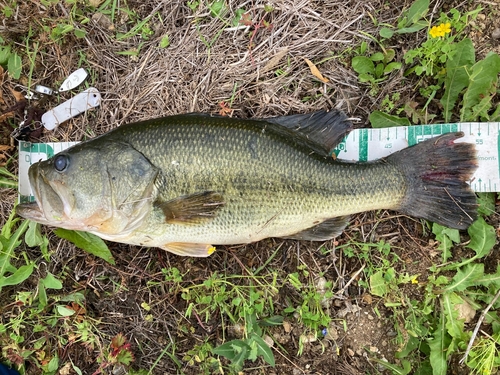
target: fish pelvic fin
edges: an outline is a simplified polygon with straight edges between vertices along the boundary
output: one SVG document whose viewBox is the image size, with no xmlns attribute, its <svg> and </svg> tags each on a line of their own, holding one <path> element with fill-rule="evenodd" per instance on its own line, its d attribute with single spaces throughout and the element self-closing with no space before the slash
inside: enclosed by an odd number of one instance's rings
<svg viewBox="0 0 500 375">
<path fill-rule="evenodd" d="M 165 221 L 170 224 L 180 223 L 189 224 L 197 224 L 214 218 L 217 212 L 224 204 L 223 196 L 219 193 L 211 191 L 206 191 L 179 197 L 165 202 L 158 201 L 153 204 L 162 210 L 165 216 Z"/>
<path fill-rule="evenodd" d="M 305 143 L 315 151 L 325 156 L 329 156 L 334 149 L 352 129 L 352 125 L 345 113 L 336 109 L 328 111 L 319 111 L 307 114 L 301 114 L 284 116 L 265 119 L 264 121 L 279 125 L 286 128 L 300 138 L 304 139 Z"/>
<path fill-rule="evenodd" d="M 284 237 L 282 238 L 289 239 L 299 240 L 314 241 L 325 241 L 329 240 L 338 236 L 342 233 L 349 222 L 350 218 L 349 216 L 342 216 L 328 219 L 310 228 L 304 230 L 292 235 Z"/>
<path fill-rule="evenodd" d="M 398 210 L 402 213 L 426 219 L 454 229 L 465 229 L 477 218 L 477 208 L 476 195 L 467 183 L 477 168 L 476 150 L 474 145 L 469 143 L 456 143 L 455 141 L 464 136 L 462 132 L 449 133 L 425 141 L 389 156 L 386 161 L 399 167 L 405 175 L 407 180 L 407 192 Z"/>
<path fill-rule="evenodd" d="M 210 244 L 192 243 L 172 242 L 161 246 L 162 249 L 180 256 L 201 257 L 207 257 L 215 252 L 216 248 Z"/>
</svg>

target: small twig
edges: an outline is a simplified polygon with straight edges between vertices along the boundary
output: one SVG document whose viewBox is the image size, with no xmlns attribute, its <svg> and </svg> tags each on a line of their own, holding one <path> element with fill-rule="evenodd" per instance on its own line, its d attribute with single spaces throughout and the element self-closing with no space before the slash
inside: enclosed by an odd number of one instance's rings
<svg viewBox="0 0 500 375">
<path fill-rule="evenodd" d="M 449 193 L 448 189 L 444 188 L 444 190 L 456 206 L 472 221 L 473 221 L 473 218 L 460 206 L 455 198 Z"/>
<path fill-rule="evenodd" d="M 491 302 L 482 313 L 478 321 L 471 337 L 465 353 L 461 360 L 460 359 L 459 364 L 463 364 L 466 360 L 474 342 L 481 325 L 487 313 L 491 308 L 500 296 L 500 290 L 499 290 Z"/>
<path fill-rule="evenodd" d="M 193 310 L 193 313 L 198 322 L 198 323 L 201 327 L 201 328 L 207 332 L 209 331 L 203 324 L 199 316 L 195 310 Z"/>
<path fill-rule="evenodd" d="M 363 266 L 357 271 L 355 273 L 342 289 L 339 290 L 336 294 L 336 295 L 340 295 L 344 293 L 344 292 L 349 286 L 363 270 L 364 269 L 366 265 L 364 263 Z"/>
</svg>

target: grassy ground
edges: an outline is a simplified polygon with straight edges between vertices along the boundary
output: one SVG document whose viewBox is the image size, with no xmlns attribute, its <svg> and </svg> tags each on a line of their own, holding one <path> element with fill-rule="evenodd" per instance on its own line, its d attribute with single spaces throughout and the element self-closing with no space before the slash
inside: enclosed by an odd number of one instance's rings
<svg viewBox="0 0 500 375">
<path fill-rule="evenodd" d="M 359 214 L 336 241 L 313 243 L 270 239 L 246 246 L 222 247 L 208 259 L 185 259 L 161 251 L 108 243 L 116 265 L 88 254 L 56 236 L 51 230 L 9 220 L 17 195 L 15 188 L 17 171 L 16 144 L 9 135 L 28 114 L 33 121 L 26 137 L 34 141 L 75 141 L 91 138 L 127 122 L 192 111 L 243 117 L 264 117 L 339 107 L 358 120 L 356 127 L 370 127 L 370 114 L 375 111 L 421 123 L 467 120 L 498 121 L 498 72 L 493 57 L 485 70 L 475 64 L 500 51 L 498 29 L 499 1 L 437 1 L 432 3 L 404 1 L 193 1 L 43 0 L 36 2 L 5 0 L 0 18 L 0 83 L 0 228 L 0 359 L 27 374 L 149 374 L 247 373 L 252 374 L 431 374 L 495 373 L 500 361 L 497 348 L 499 334 L 498 302 L 488 309 L 498 289 L 498 202 L 496 194 L 481 195 L 482 219 L 468 232 L 458 232 L 388 211 Z M 62 125 L 55 131 L 37 131 L 40 114 L 70 97 L 72 92 L 28 102 L 17 91 L 39 84 L 55 88 L 72 72 L 82 66 L 91 73 L 85 85 L 98 88 L 104 97 L 101 106 Z M 447 61 L 457 57 L 443 47 L 460 44 L 462 51 L 475 51 L 475 61 L 461 64 L 471 77 L 478 73 L 485 83 L 480 89 L 467 80 L 452 105 L 440 101 L 446 91 Z M 486 314 L 466 363 L 459 363 L 482 312 Z M 430 28 L 450 21 L 451 31 L 436 39 L 429 36 Z M 480 108 L 468 99 L 467 91 L 482 99 Z M 413 62 L 408 58 L 408 51 L 416 51 Z"/>
</svg>

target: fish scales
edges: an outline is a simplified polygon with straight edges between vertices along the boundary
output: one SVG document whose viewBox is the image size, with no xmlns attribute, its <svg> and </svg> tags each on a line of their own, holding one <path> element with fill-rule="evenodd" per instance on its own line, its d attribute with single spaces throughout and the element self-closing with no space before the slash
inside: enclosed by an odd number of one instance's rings
<svg viewBox="0 0 500 375">
<path fill-rule="evenodd" d="M 338 111 L 331 111 L 261 120 L 244 120 L 189 114 L 124 125 L 104 135 L 77 145 L 55 156 L 50 160 L 34 164 L 29 172 L 37 203 L 19 206 L 18 211 L 21 215 L 46 224 L 89 231 L 105 239 L 137 245 L 160 247 L 181 255 L 206 256 L 213 252 L 212 244 L 236 244 L 253 242 L 271 236 L 314 240 L 324 240 L 337 236 L 348 223 L 348 215 L 373 209 L 393 209 L 461 229 L 466 228 L 476 216 L 475 196 L 465 182 L 477 167 L 473 145 L 453 143 L 461 133 L 451 133 L 396 153 L 385 159 L 366 163 L 348 163 L 335 160 L 329 154 L 350 128 L 345 115 Z"/>
<path fill-rule="evenodd" d="M 405 193 L 404 176 L 392 165 L 382 162 L 366 165 L 336 162 L 332 158 L 315 154 L 274 132 L 256 125 L 250 121 L 241 121 L 235 126 L 228 119 L 207 117 L 197 118 L 187 116 L 176 124 L 166 126 L 160 121 L 152 122 L 142 129 L 137 126 L 125 126 L 103 141 L 107 143 L 114 138 L 125 139 L 163 172 L 164 176 L 158 194 L 165 201 L 202 191 L 220 191 L 225 199 L 225 204 L 212 221 L 197 228 L 180 224 L 169 227 L 169 232 L 176 233 L 180 241 L 187 241 L 194 238 L 202 242 L 224 244 L 251 242 L 271 236 L 289 236 L 300 230 L 307 222 L 309 226 L 334 216 L 342 216 L 362 210 L 396 207 Z M 165 225 L 159 212 L 145 227 Z"/>
</svg>

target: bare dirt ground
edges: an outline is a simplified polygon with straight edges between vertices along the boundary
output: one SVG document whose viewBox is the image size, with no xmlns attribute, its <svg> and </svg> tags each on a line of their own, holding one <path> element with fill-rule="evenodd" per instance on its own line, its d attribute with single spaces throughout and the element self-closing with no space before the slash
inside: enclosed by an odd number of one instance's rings
<svg viewBox="0 0 500 375">
<path fill-rule="evenodd" d="M 382 84 L 377 96 L 370 96 L 368 86 L 360 84 L 350 65 L 350 52 L 363 41 L 372 42 L 367 34 L 378 35 L 374 22 L 393 24 L 411 1 L 318 1 L 312 0 L 230 1 L 224 19 L 231 20 L 238 8 L 244 8 L 250 18 L 250 25 L 228 25 L 212 15 L 204 1 L 193 11 L 185 1 L 130 1 L 126 4 L 141 20 L 151 16 L 151 33 L 147 40 L 139 35 L 121 40 L 114 38 L 115 31 L 130 28 L 130 15 L 123 13 L 113 21 L 98 12 L 86 15 L 92 20 L 84 26 L 87 33 L 83 39 L 67 36 L 60 42 L 53 42 L 48 31 L 38 39 L 44 52 L 36 56 L 30 83 L 24 70 L 19 82 L 5 77 L 2 86 L 3 110 L 16 103 L 9 90 L 19 84 L 26 86 L 38 84 L 54 87 L 80 66 L 91 72 L 90 84 L 99 89 L 104 98 L 100 107 L 70 121 L 52 132 L 45 131 L 38 138 L 42 141 L 74 141 L 87 139 L 129 122 L 188 112 L 204 112 L 246 118 L 302 113 L 323 109 L 339 108 L 360 120 L 355 126 L 368 127 L 368 116 L 388 93 L 401 92 L 401 100 L 420 100 L 411 83 L 396 71 Z M 114 267 L 57 238 L 45 227 L 53 253 L 49 268 L 53 274 L 65 273 L 64 292 L 85 291 L 86 313 L 98 322 L 104 342 L 122 331 L 132 344 L 137 368 L 150 368 L 157 361 L 154 374 L 200 374 L 199 367 L 181 361 L 188 350 L 207 339 L 215 345 L 221 342 L 221 316 L 214 316 L 207 322 L 184 314 L 187 307 L 180 290 L 171 290 L 161 270 L 173 266 L 180 269 L 185 285 L 205 279 L 215 272 L 245 275 L 246 269 L 257 269 L 280 247 L 279 254 L 266 266 L 285 275 L 296 271 L 299 265 L 306 264 L 313 275 L 335 282 L 336 290 L 341 290 L 330 309 L 337 331 L 335 336 L 307 344 L 302 355 L 296 356 L 302 328 L 291 317 L 288 329 L 280 327 L 272 331 L 282 346 L 275 351 L 276 368 L 266 367 L 262 361 L 248 364 L 245 373 L 266 374 L 377 374 L 383 370 L 366 358 L 371 355 L 392 360 L 398 348 L 394 341 L 395 329 L 383 306 L 355 281 L 345 288 L 352 275 L 363 266 L 359 261 L 346 258 L 335 248 L 351 241 L 388 241 L 412 274 L 424 274 L 433 261 L 432 235 L 423 229 L 421 222 L 392 212 L 358 214 L 342 236 L 323 245 L 330 253 L 326 256 L 317 250 L 322 244 L 269 239 L 253 245 L 221 248 L 209 259 L 185 259 L 154 249 L 139 248 L 113 243 L 109 244 L 117 263 Z M 16 16 L 0 21 L 0 33 L 5 39 L 18 42 L 43 18 L 66 20 L 72 8 L 63 2 L 45 6 L 38 1 L 18 4 Z M 498 1 L 478 2 L 436 1 L 432 16 L 437 17 L 440 10 L 455 7 L 464 11 L 480 3 L 486 8 L 470 33 L 480 55 L 499 48 L 499 42 L 490 36 L 498 26 Z M 69 358 L 89 375 L 96 370 L 96 350 L 76 344 L 59 355 L 63 361 Z M 18 194 L 10 189 L 0 189 L 0 227 L 4 224 Z M 393 47 L 399 56 L 425 39 L 425 31 L 406 38 L 395 38 Z M 310 71 L 305 58 L 317 63 L 329 83 L 320 82 Z M 285 308 L 290 291 L 281 290 L 274 301 L 277 312 Z M 38 104 L 43 112 L 70 97 L 69 93 Z M 177 360 L 182 362 L 181 368 L 163 351 L 169 343 L 175 343 Z M 2 122 L 0 144 L 10 145 L 10 127 Z M 9 287 L 0 294 L 0 306 L 9 306 Z M 170 45 L 164 49 L 157 46 L 164 35 L 169 35 Z M 418 297 L 423 292 L 415 288 L 407 291 Z M 27 250 L 35 259 L 40 256 L 34 248 Z M 152 307 L 148 314 L 141 305 L 144 301 Z M 16 121 L 22 120 L 22 113 L 17 113 Z M 126 51 L 138 56 L 119 54 Z"/>
</svg>

